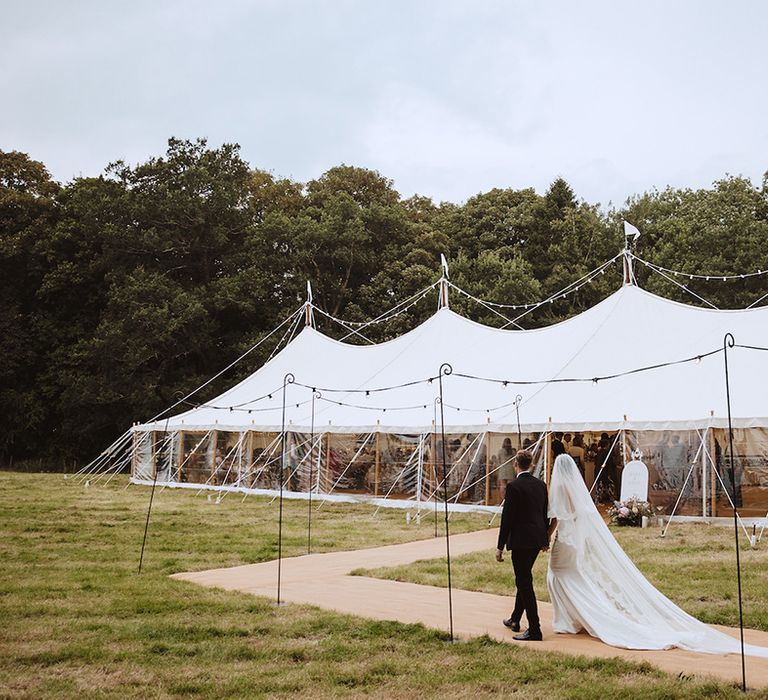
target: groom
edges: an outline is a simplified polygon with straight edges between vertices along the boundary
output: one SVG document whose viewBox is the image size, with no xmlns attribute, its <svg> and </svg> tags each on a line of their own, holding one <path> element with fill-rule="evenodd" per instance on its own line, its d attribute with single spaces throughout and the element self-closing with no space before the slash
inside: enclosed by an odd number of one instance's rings
<svg viewBox="0 0 768 700">
<path fill-rule="evenodd" d="M 524 633 L 515 635 L 513 639 L 521 641 L 541 641 L 542 636 L 533 584 L 532 569 L 539 551 L 548 549 L 548 498 L 546 484 L 531 474 L 532 456 L 526 449 L 517 452 L 515 460 L 516 478 L 507 484 L 495 560 L 502 562 L 504 546 L 510 549 L 517 591 L 514 610 L 510 618 L 503 621 L 504 625 L 519 633 L 522 614 L 526 613 L 528 628 Z"/>
</svg>

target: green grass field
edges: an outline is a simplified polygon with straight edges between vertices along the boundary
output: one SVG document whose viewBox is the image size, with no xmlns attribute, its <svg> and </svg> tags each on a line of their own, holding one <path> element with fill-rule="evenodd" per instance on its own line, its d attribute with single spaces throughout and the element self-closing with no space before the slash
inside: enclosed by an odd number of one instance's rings
<svg viewBox="0 0 768 700">
<path fill-rule="evenodd" d="M 313 697 L 359 696 L 386 697 L 422 696 L 489 697 L 513 693 L 524 698 L 590 698 L 594 697 L 659 698 L 741 698 L 735 686 L 667 676 L 649 667 L 616 660 L 589 660 L 506 645 L 485 638 L 450 644 L 442 633 L 418 626 L 368 621 L 294 604 L 278 608 L 268 599 L 204 588 L 167 578 L 173 572 L 268 560 L 275 557 L 277 502 L 228 495 L 219 506 L 190 491 L 157 492 L 143 574 L 136 573 L 149 489 L 126 486 L 125 477 L 85 489 L 57 475 L 0 473 L 0 556 L 0 698 L 56 698 L 283 697 L 298 694 Z M 373 546 L 431 536 L 431 522 L 407 525 L 403 511 L 381 510 L 375 520 L 369 507 L 328 504 L 315 515 L 315 551 Z M 305 552 L 306 501 L 287 501 L 284 550 L 288 556 Z M 487 516 L 457 516 L 451 521 L 455 532 L 486 526 Z M 754 698 L 768 698 L 768 691 L 749 693 Z M 493 576 L 503 576 L 507 567 L 498 567 Z"/>
</svg>

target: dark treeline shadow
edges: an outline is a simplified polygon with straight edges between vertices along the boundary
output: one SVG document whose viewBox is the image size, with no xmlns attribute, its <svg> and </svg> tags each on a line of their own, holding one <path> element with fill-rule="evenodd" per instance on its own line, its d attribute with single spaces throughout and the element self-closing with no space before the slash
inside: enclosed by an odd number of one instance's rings
<svg viewBox="0 0 768 700">
<path fill-rule="evenodd" d="M 745 178 L 727 177 L 702 190 L 667 189 L 633 196 L 622 207 L 606 209 L 579 199 L 567 182 L 558 177 L 545 192 L 494 188 L 459 205 L 417 196 L 403 199 L 386 176 L 363 168 L 339 165 L 306 184 L 280 178 L 245 163 L 236 144 L 210 148 L 205 141 L 170 140 L 166 153 L 135 166 L 114 162 L 98 177 L 78 178 L 63 185 L 52 180 L 45 166 L 22 152 L 0 152 L 0 407 L 4 428 L 0 441 L 0 464 L 16 468 L 71 469 L 108 445 L 135 420 L 146 420 L 210 377 L 267 334 L 305 300 L 306 281 L 311 279 L 316 305 L 333 315 L 352 321 L 368 320 L 438 280 L 441 252 L 450 260 L 451 280 L 475 296 L 507 304 L 524 304 L 546 298 L 617 254 L 623 246 L 622 218 L 641 228 L 636 254 L 657 264 L 688 273 L 733 274 L 768 268 L 768 180 L 757 186 Z M 530 328 L 552 323 L 592 306 L 621 286 L 619 264 L 573 294 L 526 316 L 522 324 Z M 768 291 L 763 276 L 721 283 L 682 279 L 693 290 L 721 308 L 744 308 Z M 374 342 L 389 339 L 413 327 L 434 312 L 437 292 L 386 323 L 365 329 Z M 207 389 L 199 398 L 211 397 L 267 360 L 280 333 Z M 638 281 L 647 290 L 688 303 L 696 301 L 670 281 L 639 266 Z M 474 302 L 454 293 L 450 304 L 456 311 L 491 326 L 505 321 Z M 338 338 L 347 332 L 318 313 L 318 329 Z"/>
</svg>

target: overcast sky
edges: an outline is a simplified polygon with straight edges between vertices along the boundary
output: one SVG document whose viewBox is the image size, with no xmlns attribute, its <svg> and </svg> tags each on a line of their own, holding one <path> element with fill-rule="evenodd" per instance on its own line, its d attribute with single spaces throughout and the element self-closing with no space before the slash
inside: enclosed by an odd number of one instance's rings
<svg viewBox="0 0 768 700">
<path fill-rule="evenodd" d="M 592 202 L 621 204 L 628 195 L 664 185 L 703 187 L 727 173 L 748 175 L 757 183 L 768 168 L 768 108 L 767 70 L 768 4 L 757 0 L 591 1 L 469 0 L 465 2 L 371 1 L 257 1 L 123 0 L 6 2 L 0 6 L 0 150 L 21 150 L 44 162 L 57 180 L 100 173 L 111 160 L 122 159 L 135 163 L 164 152 L 168 137 L 207 137 L 212 145 L 237 141 L 250 165 L 306 182 L 339 163 L 371 167 L 392 178 L 402 195 L 420 194 L 457 202 L 493 187 L 534 187 L 541 193 L 558 174 L 568 179 L 580 197 Z"/>
</svg>

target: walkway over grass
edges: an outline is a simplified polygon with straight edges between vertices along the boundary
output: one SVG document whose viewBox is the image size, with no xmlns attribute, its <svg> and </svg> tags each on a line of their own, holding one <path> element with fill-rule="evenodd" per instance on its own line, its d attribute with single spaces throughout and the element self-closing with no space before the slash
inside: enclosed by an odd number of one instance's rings
<svg viewBox="0 0 768 700">
<path fill-rule="evenodd" d="M 436 558 L 444 554 L 444 539 L 431 539 L 363 550 L 307 555 L 282 560 L 281 601 L 314 605 L 331 610 L 375 619 L 424 624 L 428 627 L 445 630 L 449 627 L 447 589 L 404 582 L 349 575 L 355 569 L 405 565 L 420 560 Z M 513 633 L 501 625 L 502 618 L 508 616 L 513 603 L 509 597 L 473 591 L 453 590 L 454 628 L 457 638 L 468 638 L 486 635 L 494 639 L 537 649 L 601 658 L 617 657 L 638 662 L 646 661 L 669 673 L 687 675 L 707 675 L 730 681 L 741 679 L 740 656 L 734 655 L 720 656 L 694 653 L 677 649 L 662 651 L 632 651 L 609 646 L 587 635 L 555 635 L 551 629 L 552 609 L 549 603 L 539 603 L 544 639 L 541 643 L 514 642 Z M 202 585 L 264 596 L 276 597 L 277 561 L 190 573 L 176 574 L 173 578 L 191 581 Z M 484 530 L 451 537 L 452 556 L 483 550 L 491 557 L 495 546 L 496 530 Z M 747 658 L 749 687 L 768 687 L 768 659 Z M 744 639 L 749 643 L 768 646 L 768 632 L 747 630 Z M 738 629 L 719 627 L 723 631 L 738 638 Z"/>
</svg>

